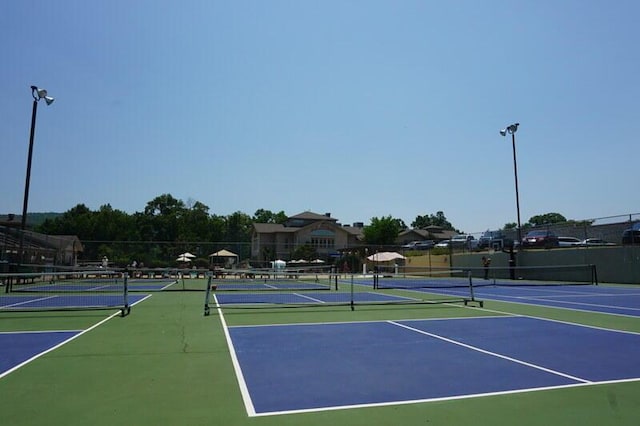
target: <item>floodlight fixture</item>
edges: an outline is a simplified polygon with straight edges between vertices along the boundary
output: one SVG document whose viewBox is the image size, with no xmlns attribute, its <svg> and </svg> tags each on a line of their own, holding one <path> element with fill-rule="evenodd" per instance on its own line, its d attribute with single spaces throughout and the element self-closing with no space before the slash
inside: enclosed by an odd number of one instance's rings
<svg viewBox="0 0 640 426">
<path fill-rule="evenodd" d="M 510 125 L 503 129 L 499 131 L 502 136 L 506 136 L 507 133 L 512 135 L 517 132 L 517 131 L 519 124 L 520 123 L 515 123 L 511 125 Z"/>
<path fill-rule="evenodd" d="M 46 89 L 39 88 L 36 86 L 31 86 L 32 91 L 32 95 L 35 101 L 39 101 L 40 99 L 44 99 L 47 104 L 48 105 L 49 105 L 54 102 L 55 98 L 48 96 L 47 97 L 48 93 Z"/>
<path fill-rule="evenodd" d="M 33 101 L 31 123 L 26 172 L 25 184 L 21 222 L 21 227 L 19 249 L 18 254 L 20 263 L 22 264 L 24 260 L 24 253 L 23 249 L 24 245 L 24 237 L 26 225 L 26 218 L 28 209 L 28 205 L 32 160 L 37 111 L 37 107 L 40 99 L 44 99 L 47 105 L 51 105 L 54 101 L 53 97 L 48 96 L 47 90 L 35 86 L 31 86 Z"/>
<path fill-rule="evenodd" d="M 515 134 L 518 129 L 519 123 L 514 123 L 499 131 L 501 136 L 505 137 L 508 133 L 512 136 L 513 158 L 514 168 L 515 190 L 516 198 L 517 220 L 517 226 L 518 240 L 521 245 L 522 241 L 521 226 L 519 197 L 518 180 L 517 166 L 516 153 L 516 149 Z"/>
</svg>

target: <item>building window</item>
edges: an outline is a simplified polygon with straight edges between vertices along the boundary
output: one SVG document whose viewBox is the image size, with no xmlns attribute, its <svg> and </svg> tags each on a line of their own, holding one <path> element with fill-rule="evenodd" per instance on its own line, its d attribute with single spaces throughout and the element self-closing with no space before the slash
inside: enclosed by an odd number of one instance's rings
<svg viewBox="0 0 640 426">
<path fill-rule="evenodd" d="M 334 238 L 326 237 L 312 237 L 311 240 L 311 246 L 317 249 L 323 249 L 334 248 L 335 244 L 335 242 Z"/>
</svg>

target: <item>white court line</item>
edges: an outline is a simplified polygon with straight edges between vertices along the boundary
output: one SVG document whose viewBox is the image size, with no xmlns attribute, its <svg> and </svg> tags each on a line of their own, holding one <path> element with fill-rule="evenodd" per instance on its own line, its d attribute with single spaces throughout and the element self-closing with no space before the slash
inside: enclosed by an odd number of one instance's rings
<svg viewBox="0 0 640 426">
<path fill-rule="evenodd" d="M 555 296 L 540 296 L 536 297 L 530 296 L 517 296 L 480 294 L 485 300 L 489 300 L 508 303 L 515 303 L 526 304 L 536 306 L 576 310 L 587 312 L 615 315 L 626 315 L 612 312 L 574 309 L 570 307 L 557 306 L 542 304 L 540 302 L 556 303 L 560 304 L 573 305 L 588 307 L 593 307 L 631 311 L 640 311 L 640 308 L 627 307 L 623 306 L 613 305 L 593 304 L 581 302 L 575 302 L 553 299 Z M 632 315 L 630 317 L 638 317 Z M 531 301 L 528 303 L 525 301 Z"/>
<path fill-rule="evenodd" d="M 620 293 L 616 294 L 602 293 L 568 293 L 564 294 L 554 294 L 548 295 L 532 296 L 535 297 L 564 298 L 576 298 L 597 297 L 629 297 L 640 296 L 640 293 L 623 293 L 625 294 Z M 521 297 L 526 297 L 525 295 Z"/>
<path fill-rule="evenodd" d="M 639 381 L 640 377 L 601 381 L 595 382 L 573 377 L 524 362 L 515 359 L 516 362 L 578 381 L 578 383 L 571 384 L 528 388 L 472 394 L 457 395 L 442 397 L 407 400 L 333 406 L 319 407 L 315 408 L 265 412 L 251 415 L 257 417 L 261 417 L 319 412 L 343 410 L 404 405 L 445 401 L 451 401 L 494 396 L 501 396 L 533 392 L 575 388 L 587 386 L 602 385 L 635 382 Z M 528 317 L 529 316 L 506 312 L 497 311 L 493 311 L 503 315 L 491 316 L 486 318 L 493 318 Z M 599 329 L 599 327 L 593 327 L 581 324 L 567 323 L 563 321 L 552 320 L 545 318 L 530 317 L 533 318 L 548 321 Z M 428 334 L 420 330 L 414 330 L 410 327 L 405 326 L 401 324 L 395 324 L 408 329 L 421 333 Z M 440 320 L 447 320 L 450 318 L 440 318 L 436 319 L 427 319 L 423 321 Z M 467 308 L 485 311 L 492 311 L 481 308 L 469 307 Z M 498 354 L 497 356 L 509 360 L 513 359 Z M 458 317 L 457 319 L 473 319 L 473 317 Z M 361 321 L 364 322 L 386 322 L 384 321 L 374 320 L 376 321 Z M 433 336 L 437 338 L 448 341 L 440 336 Z M 482 319 L 486 317 L 477 317 L 474 319 Z M 416 319 L 408 319 L 412 321 L 416 321 Z M 608 330 L 619 332 L 619 330 Z M 460 344 L 459 342 L 452 342 L 456 344 Z M 353 323 L 360 323 L 359 320 Z M 385 321 L 392 323 L 394 321 Z M 486 353 L 487 351 L 479 350 Z M 468 347 L 468 345 L 460 345 Z"/>
<path fill-rule="evenodd" d="M 15 303 L 7 305 L 0 306 L 0 310 L 7 308 L 18 306 L 31 303 L 34 302 L 38 302 L 55 298 L 58 296 L 47 296 L 49 297 L 44 297 L 33 299 L 31 299 L 17 303 Z"/>
<path fill-rule="evenodd" d="M 596 385 L 601 385 L 634 382 L 640 380 L 640 378 L 615 380 L 590 383 L 583 383 L 533 388 L 511 390 L 465 395 L 460 395 L 445 397 L 431 398 L 401 401 L 394 401 L 378 403 L 359 404 L 339 406 L 323 407 L 308 409 L 301 409 L 286 411 L 277 411 L 261 413 L 256 414 L 255 417 L 262 417 L 280 415 L 301 414 L 306 413 L 366 408 L 392 406 L 426 403 L 445 401 L 450 401 L 475 398 L 516 394 L 532 392 L 572 388 Z"/>
<path fill-rule="evenodd" d="M 640 311 L 640 308 L 627 307 L 623 306 L 611 305 L 597 304 L 591 303 L 577 302 L 561 300 L 549 299 L 542 297 L 534 297 L 529 299 L 534 300 L 548 302 L 552 302 L 560 304 L 574 305 L 583 306 L 596 307 L 610 309 L 616 309 L 632 311 Z"/>
<path fill-rule="evenodd" d="M 431 333 L 393 321 L 386 321 L 386 322 L 412 331 L 453 344 L 482 353 L 506 360 L 532 368 L 580 382 L 587 384 L 590 384 L 594 382 L 588 380 L 550 369 L 534 364 L 494 352 L 486 350 L 451 339 L 435 334 Z"/>
<path fill-rule="evenodd" d="M 322 301 L 322 300 L 311 297 L 310 296 L 298 293 L 292 293 L 293 295 L 316 302 L 321 304 L 325 304 L 327 302 Z"/>
<path fill-rule="evenodd" d="M 229 350 L 236 376 L 247 414 L 251 417 L 256 416 L 255 408 L 252 401 L 242 370 L 240 366 L 232 340 L 230 336 L 228 327 L 222 311 L 221 305 L 218 302 L 217 297 L 214 293 L 213 297 L 215 304 L 222 326 Z"/>
<path fill-rule="evenodd" d="M 586 324 L 581 323 L 536 316 L 525 314 L 520 314 L 501 310 L 467 306 L 467 308 L 471 309 L 500 314 L 504 314 L 503 318 L 509 318 L 510 316 L 517 317 L 521 317 L 556 323 L 587 328 L 617 333 L 636 335 L 640 335 L 640 332 L 629 331 Z M 586 311 L 571 309 L 580 312 L 594 313 L 601 314 L 601 312 L 593 311 Z M 477 319 L 482 319 L 486 317 L 474 317 Z M 637 318 L 637 316 L 630 316 L 633 318 Z M 521 304 L 517 302 L 512 302 L 516 304 Z M 561 309 L 568 309 L 566 308 L 558 308 Z M 529 303 L 527 306 L 531 306 Z M 487 318 L 491 318 L 489 315 Z"/>
<path fill-rule="evenodd" d="M 120 315 L 120 311 L 117 311 L 103 320 L 95 324 L 87 329 L 76 334 L 54 346 L 44 351 L 39 353 L 8 370 L 4 372 L 0 373 L 0 379 L 33 361 L 42 356 L 68 343 L 82 335 L 94 329 L 109 320 L 118 315 Z M 42 334 L 48 331 L 41 331 Z"/>
<path fill-rule="evenodd" d="M 4 372 L 0 373 L 0 379 L 44 355 L 66 344 L 103 324 L 109 320 L 121 314 L 121 310 L 118 310 L 103 320 L 84 330 L 80 330 L 77 334 L 46 350 L 33 356 L 19 364 Z M 3 332 L 0 334 L 19 333 L 35 333 L 58 332 L 74 332 L 78 330 L 40 330 L 42 331 L 14 332 Z M 147 296 L 129 306 L 133 306 L 152 296 L 147 294 Z"/>
</svg>

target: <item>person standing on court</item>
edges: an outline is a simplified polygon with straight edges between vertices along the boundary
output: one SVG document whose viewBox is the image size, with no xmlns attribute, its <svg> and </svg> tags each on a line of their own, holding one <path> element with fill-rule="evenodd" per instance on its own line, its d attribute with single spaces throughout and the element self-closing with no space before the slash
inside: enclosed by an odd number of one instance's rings
<svg viewBox="0 0 640 426">
<path fill-rule="evenodd" d="M 488 258 L 485 256 L 482 257 L 482 262 L 484 269 L 484 279 L 487 280 L 489 279 L 489 267 L 491 263 L 491 258 Z"/>
</svg>

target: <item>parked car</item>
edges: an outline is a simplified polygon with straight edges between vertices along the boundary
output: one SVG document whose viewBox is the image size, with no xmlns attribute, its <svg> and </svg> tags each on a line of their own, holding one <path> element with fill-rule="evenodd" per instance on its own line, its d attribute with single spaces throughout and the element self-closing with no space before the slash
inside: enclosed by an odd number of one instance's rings
<svg viewBox="0 0 640 426">
<path fill-rule="evenodd" d="M 452 237 L 450 241 L 451 248 L 463 248 L 469 250 L 473 250 L 477 248 L 478 242 L 473 235 L 457 235 Z"/>
<path fill-rule="evenodd" d="M 450 240 L 443 240 L 434 245 L 437 248 L 448 248 L 450 245 Z"/>
<path fill-rule="evenodd" d="M 413 241 L 411 242 L 410 242 L 401 246 L 402 249 L 407 250 L 414 250 L 417 243 L 418 245 L 419 241 Z"/>
<path fill-rule="evenodd" d="M 402 246 L 401 247 L 405 250 L 426 250 L 430 249 L 434 247 L 435 243 L 433 240 L 423 240 L 421 241 L 413 241 L 409 243 Z"/>
<path fill-rule="evenodd" d="M 558 237 L 558 246 L 561 247 L 566 247 L 579 246 L 582 242 L 583 241 L 578 238 L 572 237 Z"/>
<path fill-rule="evenodd" d="M 625 245 L 636 244 L 640 244 L 640 229 L 636 229 L 630 228 L 632 229 L 627 229 L 623 232 L 622 237 L 622 244 Z"/>
<path fill-rule="evenodd" d="M 423 240 L 425 241 L 421 241 L 416 244 L 415 249 L 420 250 L 427 250 L 432 248 L 435 246 L 435 242 L 432 240 Z"/>
<path fill-rule="evenodd" d="M 597 238 L 589 238 L 582 241 L 581 241 L 579 245 L 584 247 L 587 246 L 605 246 L 616 245 L 613 243 L 607 242 L 601 239 Z"/>
<path fill-rule="evenodd" d="M 505 247 L 510 247 L 514 245 L 514 241 L 511 239 L 506 237 L 502 230 L 493 231 L 487 230 L 478 240 L 478 249 L 492 248 L 495 250 L 500 250 Z"/>
<path fill-rule="evenodd" d="M 552 232 L 547 230 L 535 230 L 527 233 L 522 241 L 522 247 L 526 248 L 541 247 L 545 248 L 558 247 L 559 243 L 558 236 Z"/>
</svg>

